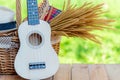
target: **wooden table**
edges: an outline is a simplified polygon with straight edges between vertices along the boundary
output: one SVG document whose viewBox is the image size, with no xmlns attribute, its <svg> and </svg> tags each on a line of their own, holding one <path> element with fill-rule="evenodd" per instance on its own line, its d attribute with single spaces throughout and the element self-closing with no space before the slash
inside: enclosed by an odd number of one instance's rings
<svg viewBox="0 0 120 80">
<path fill-rule="evenodd" d="M 120 65 L 86 65 L 76 64 L 72 65 L 66 64 L 61 64 L 59 69 L 57 73 L 52 77 L 48 79 L 44 79 L 47 80 L 120 80 Z M 25 80 L 16 75 L 0 75 L 0 80 Z"/>
</svg>

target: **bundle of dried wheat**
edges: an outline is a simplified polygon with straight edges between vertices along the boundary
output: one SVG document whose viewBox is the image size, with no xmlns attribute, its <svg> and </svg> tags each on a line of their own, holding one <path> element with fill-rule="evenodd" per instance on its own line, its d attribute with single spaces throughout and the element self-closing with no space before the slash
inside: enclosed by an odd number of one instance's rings
<svg viewBox="0 0 120 80">
<path fill-rule="evenodd" d="M 101 13 L 102 14 L 104 13 L 102 9 L 103 4 L 95 5 L 97 6 L 92 5 L 92 3 L 85 3 L 83 6 L 79 7 L 74 6 L 70 5 L 68 4 L 70 4 L 70 0 L 68 0 L 68 3 L 65 10 L 62 11 L 61 14 L 60 14 L 56 17 L 50 21 L 50 24 L 52 28 L 52 32 L 56 34 L 58 36 L 64 36 L 75 37 L 79 37 L 85 39 L 89 39 L 95 42 L 100 43 L 98 39 L 97 39 L 95 34 L 91 34 L 91 31 L 98 30 L 102 30 L 107 27 L 104 26 L 109 26 L 109 23 L 113 21 L 114 20 L 105 19 L 101 17 Z"/>
</svg>

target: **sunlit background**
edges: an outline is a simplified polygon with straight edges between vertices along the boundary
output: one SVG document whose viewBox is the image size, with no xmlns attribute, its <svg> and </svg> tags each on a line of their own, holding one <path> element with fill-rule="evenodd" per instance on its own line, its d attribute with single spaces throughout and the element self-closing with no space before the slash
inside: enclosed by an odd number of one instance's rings
<svg viewBox="0 0 120 80">
<path fill-rule="evenodd" d="M 81 6 L 84 2 L 88 1 L 89 2 L 93 2 L 94 5 L 101 3 L 104 3 L 103 10 L 104 10 L 107 12 L 102 16 L 107 18 L 116 20 L 117 21 L 111 24 L 113 25 L 109 27 L 116 28 L 116 30 L 112 30 L 96 31 L 92 32 L 94 33 L 101 36 L 101 40 L 102 44 L 100 45 L 88 40 L 84 40 L 79 38 L 74 38 L 62 37 L 60 47 L 59 58 L 61 63 L 71 63 L 69 64 L 76 63 L 93 64 L 97 63 L 98 64 L 102 63 L 107 64 L 120 63 L 120 29 L 120 0 L 72 0 L 73 5 L 74 4 L 78 4 L 76 5 Z M 15 11 L 15 0 L 0 0 L 0 6 L 5 6 L 10 8 Z M 63 3 L 64 5 L 64 0 L 49 0 L 50 2 L 50 4 L 59 9 L 62 9 Z M 27 14 L 26 9 L 26 0 L 22 0 L 22 17 L 25 18 Z M 41 0 L 39 0 L 40 3 Z"/>
</svg>

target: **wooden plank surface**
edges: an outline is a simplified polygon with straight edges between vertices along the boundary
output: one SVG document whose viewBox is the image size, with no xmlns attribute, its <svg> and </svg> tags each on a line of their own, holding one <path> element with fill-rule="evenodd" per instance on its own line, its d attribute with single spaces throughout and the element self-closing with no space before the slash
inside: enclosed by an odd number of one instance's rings
<svg viewBox="0 0 120 80">
<path fill-rule="evenodd" d="M 104 65 L 106 66 L 106 70 L 109 75 L 108 74 L 109 80 L 120 80 L 120 65 L 118 64 L 114 65 Z"/>
<path fill-rule="evenodd" d="M 60 67 L 57 73 L 55 74 L 54 79 L 55 80 L 71 80 L 71 68 L 72 70 L 71 65 L 60 65 Z"/>
<path fill-rule="evenodd" d="M 107 73 L 104 65 L 89 65 L 89 72 L 90 80 L 110 80 L 108 78 L 108 74 Z"/>
<path fill-rule="evenodd" d="M 83 65 L 75 64 L 77 65 L 73 65 L 72 70 L 72 80 L 89 80 L 89 74 L 88 69 L 88 65 Z"/>
<path fill-rule="evenodd" d="M 16 75 L 1 75 L 0 78 L 0 80 L 24 80 L 24 79 Z"/>
<path fill-rule="evenodd" d="M 120 75 L 119 77 L 120 71 L 120 65 L 87 65 L 77 64 L 71 65 L 67 64 L 64 64 L 60 65 L 60 67 L 58 71 L 53 77 L 46 79 L 43 80 L 120 80 Z M 20 76 L 14 75 L 0 75 L 0 80 L 25 80 L 25 79 L 18 77 Z"/>
</svg>

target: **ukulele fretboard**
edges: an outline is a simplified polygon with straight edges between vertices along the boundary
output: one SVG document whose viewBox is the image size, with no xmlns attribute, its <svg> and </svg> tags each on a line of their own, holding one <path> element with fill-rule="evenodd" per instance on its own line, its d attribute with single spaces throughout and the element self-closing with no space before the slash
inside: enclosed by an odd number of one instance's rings
<svg viewBox="0 0 120 80">
<path fill-rule="evenodd" d="M 39 24 L 39 16 L 38 9 L 37 0 L 27 0 L 27 4 L 28 14 L 28 24 L 30 25 L 34 25 Z"/>
</svg>

